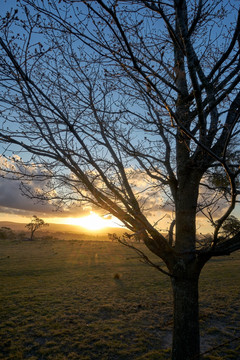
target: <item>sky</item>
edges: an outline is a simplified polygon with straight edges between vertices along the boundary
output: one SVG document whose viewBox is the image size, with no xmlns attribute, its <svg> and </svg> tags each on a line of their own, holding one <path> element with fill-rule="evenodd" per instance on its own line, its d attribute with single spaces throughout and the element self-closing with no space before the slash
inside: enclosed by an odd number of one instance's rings
<svg viewBox="0 0 240 360">
<path fill-rule="evenodd" d="M 83 209 L 79 206 L 71 207 L 71 209 L 61 209 L 61 211 L 56 211 L 56 208 L 48 203 L 43 204 L 27 197 L 23 195 L 20 188 L 22 184 L 18 181 L 10 181 L 0 177 L 0 221 L 6 221 L 24 223 L 28 223 L 33 215 L 43 218 L 48 223 L 80 225 L 93 230 L 97 230 L 106 227 L 122 227 L 122 223 L 108 214 L 104 215 L 99 215 L 89 209 Z M 1 6 L 1 14 L 4 15 L 11 8 L 15 8 L 16 4 L 16 0 L 0 0 Z"/>
<path fill-rule="evenodd" d="M 24 223 L 28 223 L 33 215 L 43 218 L 47 223 L 64 224 L 77 225 L 85 227 L 90 230 L 98 230 L 107 227 L 123 227 L 122 223 L 117 219 L 108 214 L 98 214 L 97 210 L 92 211 L 91 209 L 83 209 L 79 206 L 73 206 L 69 209 L 65 208 L 57 211 L 51 204 L 45 202 L 44 204 L 24 196 L 21 192 L 19 181 L 11 181 L 0 177 L 0 221 L 6 221 Z M 172 220 L 172 213 L 170 209 L 166 208 L 151 217 L 152 223 L 157 222 L 159 218 L 164 217 L 161 223 L 161 230 L 165 233 L 169 227 Z M 212 232 L 212 228 L 203 216 L 198 219 L 197 230 L 200 233 Z"/>
<path fill-rule="evenodd" d="M 20 188 L 20 181 L 10 181 L 6 179 L 0 178 L 0 221 L 10 221 L 27 223 L 34 214 L 42 218 L 49 223 L 55 223 L 79 225 L 98 230 L 103 227 L 110 227 L 121 226 L 120 222 L 108 215 L 104 216 L 98 215 L 90 209 L 83 209 L 79 206 L 71 207 L 71 209 L 62 209 L 62 211 L 55 212 L 57 211 L 51 204 L 47 203 L 43 204 L 26 197 L 22 195 Z M 12 6 L 16 3 L 16 0 L 0 0 L 1 4 L 1 11 L 3 14 Z M 199 226 L 203 227 L 210 230 L 204 219 L 200 219 Z M 167 213 L 165 224 L 167 226 L 171 220 L 171 214 Z M 161 214 L 157 216 L 163 216 Z"/>
<path fill-rule="evenodd" d="M 0 221 L 6 221 L 24 223 L 28 223 L 33 215 L 35 215 L 42 218 L 49 223 L 77 225 L 85 227 L 89 229 L 96 230 L 106 227 L 122 227 L 121 222 L 108 214 L 100 215 L 90 209 L 84 210 L 77 206 L 73 207 L 70 209 L 63 209 L 60 211 L 56 211 L 55 207 L 47 203 L 41 203 L 36 200 L 31 199 L 23 195 L 20 188 L 20 181 L 11 181 L 0 177 Z"/>
</svg>

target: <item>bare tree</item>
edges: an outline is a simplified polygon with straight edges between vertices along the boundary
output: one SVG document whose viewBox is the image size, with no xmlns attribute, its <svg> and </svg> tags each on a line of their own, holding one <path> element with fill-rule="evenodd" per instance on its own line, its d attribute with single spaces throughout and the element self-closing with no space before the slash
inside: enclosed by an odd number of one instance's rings
<svg viewBox="0 0 240 360">
<path fill-rule="evenodd" d="M 26 228 L 30 231 L 31 235 L 30 236 L 30 240 L 33 240 L 34 236 L 36 231 L 40 229 L 41 227 L 48 226 L 48 224 L 44 222 L 44 220 L 40 218 L 39 218 L 35 215 L 34 214 L 30 223 L 26 224 Z"/>
<path fill-rule="evenodd" d="M 153 264 L 143 253 L 139 253 L 145 260 L 170 277 L 174 296 L 174 318 L 172 360 L 200 359 L 199 330 L 198 280 L 202 268 L 211 257 L 229 254 L 240 249 L 240 232 L 225 239 L 219 236 L 223 223 L 232 213 L 237 203 L 239 167 L 239 113 L 240 101 L 239 82 L 240 58 L 239 54 L 240 32 L 239 6 L 233 1 L 182 0 L 160 1 L 120 1 L 116 0 L 76 1 L 42 1 L 18 0 L 18 14 L 13 8 L 1 20 L 1 119 L 0 142 L 5 145 L 5 176 L 12 176 L 25 182 L 24 189 L 29 190 L 31 181 L 39 182 L 36 193 L 28 192 L 29 196 L 56 201 L 60 207 L 63 202 L 78 202 L 83 207 L 91 204 L 117 217 L 129 229 L 140 235 L 146 246 L 166 264 L 166 268 Z M 208 242 L 198 242 L 196 224 L 203 215 L 213 226 L 213 236 Z M 161 231 L 164 213 L 171 217 L 168 237 Z M 217 186 L 210 180 L 221 172 L 226 184 Z M 153 213 L 159 214 L 159 220 L 151 218 Z"/>
</svg>

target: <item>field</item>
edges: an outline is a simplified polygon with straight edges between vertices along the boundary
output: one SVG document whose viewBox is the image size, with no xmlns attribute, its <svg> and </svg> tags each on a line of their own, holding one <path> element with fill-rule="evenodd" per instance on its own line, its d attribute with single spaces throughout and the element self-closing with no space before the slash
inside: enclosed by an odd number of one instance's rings
<svg viewBox="0 0 240 360">
<path fill-rule="evenodd" d="M 169 279 L 154 269 L 140 262 L 133 251 L 119 244 L 105 241 L 43 240 L 34 241 L 0 240 L 0 359 L 9 360 L 75 360 L 166 360 L 170 358 L 172 315 L 172 300 Z M 200 311 L 203 359 L 212 360 L 220 360 L 239 359 L 240 347 L 240 327 L 240 252 L 230 257 L 212 260 L 205 268 L 200 279 Z"/>
</svg>

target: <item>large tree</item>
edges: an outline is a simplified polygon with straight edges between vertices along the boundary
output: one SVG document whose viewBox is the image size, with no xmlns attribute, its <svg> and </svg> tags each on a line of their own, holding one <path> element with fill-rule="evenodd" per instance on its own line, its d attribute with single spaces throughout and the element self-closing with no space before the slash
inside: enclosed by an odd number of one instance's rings
<svg viewBox="0 0 240 360">
<path fill-rule="evenodd" d="M 165 269 L 155 266 L 171 278 L 174 300 L 174 315 L 172 360 L 199 359 L 198 281 L 201 270 L 207 261 L 214 256 L 227 255 L 240 249 L 240 233 L 225 237 L 219 236 L 224 221 L 232 214 L 237 202 L 239 165 L 238 149 L 240 100 L 239 84 L 240 56 L 240 24 L 239 7 L 235 1 L 180 0 L 162 1 L 122 1 L 112 0 L 82 1 L 78 0 L 44 1 L 18 0 L 18 9 L 9 10 L 1 20 L 1 98 L 1 121 L 0 140 L 4 147 L 5 174 L 22 180 L 25 191 L 31 191 L 30 181 L 40 181 L 36 192 L 30 196 L 56 201 L 60 205 L 64 202 L 78 202 L 83 207 L 90 204 L 117 217 L 125 226 L 143 239 L 146 246 L 166 264 Z M 199 240 L 196 229 L 197 223 L 204 216 L 213 225 L 213 235 Z M 171 218 L 168 237 L 161 231 L 164 214 Z M 10 167 L 9 160 L 15 161 Z"/>
</svg>

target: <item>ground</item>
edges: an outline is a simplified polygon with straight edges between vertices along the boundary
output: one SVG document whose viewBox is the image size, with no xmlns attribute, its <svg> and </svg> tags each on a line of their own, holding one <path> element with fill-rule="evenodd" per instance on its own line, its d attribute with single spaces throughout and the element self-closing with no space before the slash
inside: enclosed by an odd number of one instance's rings
<svg viewBox="0 0 240 360">
<path fill-rule="evenodd" d="M 43 240 L 34 241 L 14 240 L 0 240 L 0 340 L 0 359 L 9 360 L 80 360 L 166 360 L 170 358 L 172 317 L 172 298 L 169 279 L 154 269 L 140 262 L 133 251 L 119 244 L 105 241 Z M 240 342 L 240 331 L 239 327 L 240 317 L 240 252 L 230 257 L 213 260 L 204 268 L 200 281 L 200 310 L 203 360 L 239 360 Z"/>
</svg>

